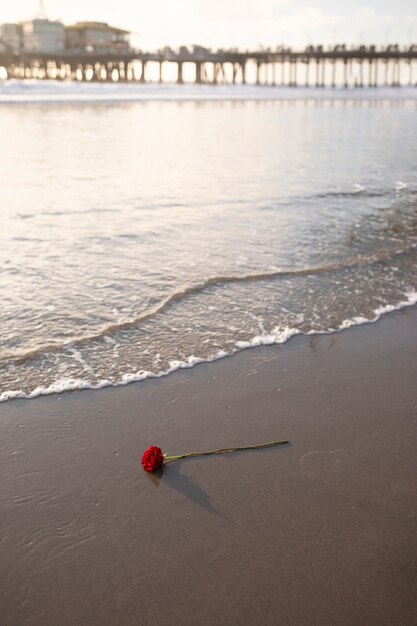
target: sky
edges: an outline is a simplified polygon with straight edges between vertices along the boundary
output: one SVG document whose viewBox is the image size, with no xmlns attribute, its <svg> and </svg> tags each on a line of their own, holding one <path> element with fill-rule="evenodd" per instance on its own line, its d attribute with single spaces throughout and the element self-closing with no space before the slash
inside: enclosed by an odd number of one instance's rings
<svg viewBox="0 0 417 626">
<path fill-rule="evenodd" d="M 116 0 L 44 0 L 45 11 L 50 19 L 59 19 L 67 24 L 85 20 L 92 21 L 104 21 L 136 33 L 134 43 L 145 50 L 153 50 L 161 47 L 198 44 L 218 48 L 238 47 L 242 49 L 274 46 L 284 44 L 294 48 L 319 43 L 326 45 L 337 43 L 357 44 L 366 43 L 383 45 L 389 42 L 404 45 L 417 42 L 417 0 L 296 0 Z M 15 0 L 0 7 L 0 22 L 18 21 L 33 18 L 38 11 L 38 0 Z"/>
</svg>

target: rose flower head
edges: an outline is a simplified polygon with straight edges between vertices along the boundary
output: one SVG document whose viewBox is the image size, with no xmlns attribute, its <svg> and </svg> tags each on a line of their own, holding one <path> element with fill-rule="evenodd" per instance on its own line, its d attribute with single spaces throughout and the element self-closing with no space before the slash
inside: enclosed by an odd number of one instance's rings
<svg viewBox="0 0 417 626">
<path fill-rule="evenodd" d="M 164 457 L 162 452 L 160 448 L 155 446 L 150 446 L 143 454 L 141 463 L 145 471 L 151 472 L 157 469 L 162 466 L 164 461 Z"/>
</svg>

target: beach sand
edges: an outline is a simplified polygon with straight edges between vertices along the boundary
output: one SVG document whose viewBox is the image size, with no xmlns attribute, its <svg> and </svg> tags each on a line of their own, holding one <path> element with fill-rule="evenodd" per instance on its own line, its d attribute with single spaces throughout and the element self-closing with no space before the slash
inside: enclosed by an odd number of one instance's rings
<svg viewBox="0 0 417 626">
<path fill-rule="evenodd" d="M 230 358 L 128 386 L 9 402 L 0 405 L 0 623 L 5 626 L 144 625 L 217 625 L 358 626 L 411 625 L 417 623 L 416 510 L 417 470 L 417 307 L 390 314 L 377 322 L 330 335 L 292 338 L 287 344 L 244 351 Z M 155 476 L 144 473 L 140 465 L 141 452 L 151 443 L 171 454 L 264 442 L 276 439 L 290 439 L 288 446 L 179 461 Z"/>
</svg>

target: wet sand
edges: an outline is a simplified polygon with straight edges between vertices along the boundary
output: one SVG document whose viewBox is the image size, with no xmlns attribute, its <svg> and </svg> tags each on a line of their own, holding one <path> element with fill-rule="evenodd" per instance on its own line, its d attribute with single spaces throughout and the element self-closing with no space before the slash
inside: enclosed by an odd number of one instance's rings
<svg viewBox="0 0 417 626">
<path fill-rule="evenodd" d="M 417 624 L 416 509 L 417 481 L 417 402 L 416 379 L 417 351 L 417 307 L 390 314 L 376 324 L 353 328 L 331 336 L 296 337 L 284 345 L 246 351 L 228 359 L 125 387 L 0 404 L 0 623 L 6 626 L 143 625 L 243 625 L 264 624 L 294 626 L 388 626 Z M 146 475 L 138 464 L 142 452 L 151 443 L 171 454 L 269 441 L 289 438 L 290 446 L 176 462 L 159 475 Z"/>
</svg>

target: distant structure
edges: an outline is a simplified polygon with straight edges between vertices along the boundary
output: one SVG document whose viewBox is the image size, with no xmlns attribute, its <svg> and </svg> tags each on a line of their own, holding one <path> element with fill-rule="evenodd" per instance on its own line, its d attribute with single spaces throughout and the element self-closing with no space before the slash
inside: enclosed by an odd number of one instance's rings
<svg viewBox="0 0 417 626">
<path fill-rule="evenodd" d="M 17 53 L 21 50 L 23 37 L 22 26 L 21 24 L 9 23 L 5 23 L 0 25 L 0 35 L 1 41 L 5 49 L 15 53 Z"/>
<path fill-rule="evenodd" d="M 43 1 L 39 0 L 39 11 L 35 19 L 17 24 L 0 24 L 0 73 L 6 79 L 41 79 L 87 81 L 128 81 L 145 83 L 152 79 L 164 83 L 164 69 L 167 64 L 176 66 L 175 81 L 180 85 L 187 80 L 196 84 L 248 84 L 294 87 L 376 87 L 380 85 L 399 87 L 403 85 L 416 86 L 417 43 L 401 48 L 395 43 L 380 48 L 373 45 L 348 46 L 340 44 L 326 48 L 321 45 L 295 50 L 282 46 L 243 51 L 235 48 L 212 50 L 199 45 L 183 46 L 176 50 L 167 47 L 151 52 L 132 48 L 130 44 L 130 32 L 103 22 L 81 22 L 68 26 L 59 21 L 50 21 L 45 14 Z"/>
<path fill-rule="evenodd" d="M 0 35 L 3 46 L 8 50 L 14 53 L 18 53 L 22 51 L 27 52 L 54 53 L 63 51 L 65 48 L 65 28 L 62 22 L 49 20 L 45 13 L 43 0 L 39 0 L 38 12 L 36 16 L 33 20 L 29 20 L 19 23 L 8 23 L 0 25 Z"/>
<path fill-rule="evenodd" d="M 102 22 L 82 22 L 66 27 L 61 21 L 51 21 L 47 17 L 41 16 L 31 20 L 18 23 L 6 23 L 0 25 L 0 41 L 2 51 L 17 53 L 22 52 L 48 54 L 59 53 L 66 50 L 73 53 L 121 54 L 130 52 L 129 31 L 114 27 Z"/>
<path fill-rule="evenodd" d="M 58 21 L 51 21 L 46 18 L 36 18 L 36 19 L 24 22 L 15 26 L 22 28 L 22 41 L 21 50 L 28 52 L 32 52 L 51 53 L 63 51 L 65 48 L 65 29 L 64 24 Z"/>
<path fill-rule="evenodd" d="M 47 17 L 45 10 L 44 4 L 44 0 L 38 0 L 38 11 L 37 18 L 46 19 Z"/>
<path fill-rule="evenodd" d="M 5 78 L 27 78 L 92 81 L 135 81 L 145 83 L 151 80 L 148 70 L 151 66 L 157 73 L 156 81 L 164 82 L 164 67 L 167 63 L 176 66 L 176 81 L 179 85 L 185 82 L 184 67 L 191 73 L 190 81 L 199 84 L 252 84 L 269 86 L 306 87 L 367 87 L 388 86 L 399 87 L 403 85 L 416 86 L 417 44 L 402 48 L 395 44 L 380 48 L 373 46 L 364 46 L 349 48 L 343 44 L 325 50 L 324 46 L 308 47 L 302 51 L 285 48 L 239 51 L 235 49 L 213 51 L 197 46 L 190 49 L 184 46 L 175 51 L 168 47 L 154 52 L 149 52 L 127 48 L 127 31 L 108 27 L 104 30 L 107 39 L 81 39 L 81 32 L 94 33 L 95 29 L 84 24 L 68 47 L 57 52 L 29 52 L 23 49 L 17 54 L 0 50 L 0 67 Z"/>
<path fill-rule="evenodd" d="M 100 22 L 80 22 L 73 25 L 65 27 L 66 41 L 66 49 L 75 52 L 83 52 L 103 54 L 110 53 L 125 53 L 130 50 L 129 35 L 129 31 L 110 26 L 109 24 Z"/>
<path fill-rule="evenodd" d="M 0 24 L 0 73 L 6 79 L 41 79 L 87 81 L 128 81 L 144 83 L 154 79 L 164 83 L 164 69 L 166 65 L 176 66 L 175 78 L 169 78 L 180 84 L 191 81 L 197 84 L 247 84 L 294 87 L 339 87 L 416 86 L 417 44 L 400 47 L 397 43 L 380 47 L 373 45 L 349 46 L 342 44 L 326 47 L 319 45 L 296 50 L 283 46 L 242 51 L 235 48 L 213 50 L 199 45 L 182 46 L 175 50 L 167 46 L 155 51 L 144 51 L 130 46 L 130 32 L 103 22 L 80 22 L 66 27 L 61 21 L 50 21 L 45 13 L 43 0 L 38 0 L 38 12 L 35 19 L 15 24 Z"/>
</svg>

